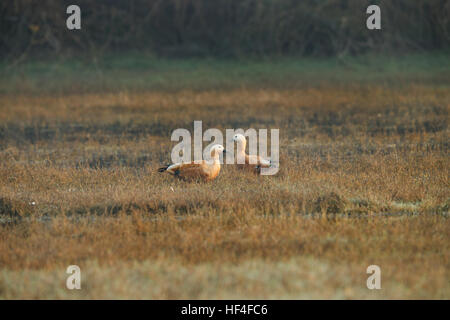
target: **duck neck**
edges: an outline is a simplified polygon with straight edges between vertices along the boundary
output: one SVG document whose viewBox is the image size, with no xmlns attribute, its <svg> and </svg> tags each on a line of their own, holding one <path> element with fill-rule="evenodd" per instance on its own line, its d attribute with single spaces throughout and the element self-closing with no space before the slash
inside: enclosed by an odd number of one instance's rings
<svg viewBox="0 0 450 320">
<path fill-rule="evenodd" d="M 215 151 L 212 155 L 212 157 L 214 165 L 215 165 L 219 164 L 220 166 L 220 161 L 219 154 L 216 152 Z"/>
<path fill-rule="evenodd" d="M 238 154 L 244 154 L 245 152 L 246 146 L 246 142 L 245 140 L 243 141 L 239 141 L 237 145 L 237 150 Z"/>
</svg>

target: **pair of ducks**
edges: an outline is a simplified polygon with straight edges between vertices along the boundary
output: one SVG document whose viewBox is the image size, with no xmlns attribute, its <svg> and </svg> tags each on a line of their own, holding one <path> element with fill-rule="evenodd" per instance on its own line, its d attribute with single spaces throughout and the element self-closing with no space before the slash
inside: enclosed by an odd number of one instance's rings
<svg viewBox="0 0 450 320">
<path fill-rule="evenodd" d="M 212 147 L 211 150 L 212 163 L 205 160 L 193 162 L 189 162 L 177 163 L 165 166 L 158 169 L 159 172 L 165 172 L 184 180 L 198 180 L 209 181 L 213 180 L 218 176 L 221 167 L 219 158 L 220 154 L 226 152 L 222 145 L 217 144 Z M 246 143 L 246 138 L 241 134 L 237 134 L 233 137 L 233 141 L 238 142 L 238 159 L 240 158 L 245 159 L 244 164 L 238 164 L 238 167 L 242 169 L 248 169 L 256 173 L 259 173 L 261 168 L 266 168 L 270 167 L 271 161 L 264 159 L 257 155 L 248 155 L 245 153 Z"/>
</svg>

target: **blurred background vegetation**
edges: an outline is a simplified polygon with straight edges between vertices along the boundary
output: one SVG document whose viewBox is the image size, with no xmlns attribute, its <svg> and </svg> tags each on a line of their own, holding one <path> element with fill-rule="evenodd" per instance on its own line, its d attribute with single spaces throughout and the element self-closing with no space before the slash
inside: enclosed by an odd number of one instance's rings
<svg viewBox="0 0 450 320">
<path fill-rule="evenodd" d="M 394 1 L 360 0 L 137 0 L 122 1 L 118 0 L 49 0 L 43 1 L 21 0 L 9 0 L 0 2 L 0 54 L 3 59 L 14 60 L 39 55 L 84 55 L 95 59 L 107 53 L 135 50 L 144 51 L 162 57 L 258 57 L 286 55 L 303 56 L 333 56 L 354 55 L 370 52 L 399 53 L 446 49 L 450 43 L 450 0 L 398 0 Z M 77 4 L 82 10 L 82 31 L 73 31 L 66 29 L 66 7 L 71 4 Z M 366 8 L 372 4 L 379 4 L 382 14 L 382 31 L 371 31 L 366 29 Z"/>
<path fill-rule="evenodd" d="M 135 90 L 223 89 L 249 87 L 278 87 L 289 88 L 330 82 L 340 84 L 349 81 L 400 84 L 404 80 L 431 83 L 436 86 L 445 85 L 450 77 L 450 0 L 398 0 L 394 1 L 360 0 L 102 0 L 49 0 L 43 1 L 21 0 L 0 1 L 0 93 L 55 93 Z M 380 5 L 382 30 L 370 30 L 366 29 L 367 7 L 372 4 Z M 77 4 L 81 9 L 81 30 L 67 30 L 67 6 Z"/>
</svg>

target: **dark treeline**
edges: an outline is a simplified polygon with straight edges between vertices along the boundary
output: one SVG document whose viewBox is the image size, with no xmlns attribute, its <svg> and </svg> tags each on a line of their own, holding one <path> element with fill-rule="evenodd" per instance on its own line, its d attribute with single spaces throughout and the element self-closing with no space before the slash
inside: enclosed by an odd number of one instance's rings
<svg viewBox="0 0 450 320">
<path fill-rule="evenodd" d="M 448 48 L 450 43 L 450 0 L 388 0 L 384 1 L 368 0 L 152 0 L 74 0 L 6 0 L 0 2 L 0 54 L 2 58 L 14 59 L 22 56 L 71 54 L 102 54 L 112 51 L 143 50 L 163 56 L 221 56 L 232 57 L 278 55 L 303 55 L 314 56 L 351 55 L 372 51 L 383 52 L 405 52 Z M 371 31 L 366 29 L 366 7 L 371 4 L 377 4 L 381 6 L 382 31 Z M 72 3 L 81 7 L 82 30 L 71 31 L 66 28 L 66 7 Z"/>
</svg>

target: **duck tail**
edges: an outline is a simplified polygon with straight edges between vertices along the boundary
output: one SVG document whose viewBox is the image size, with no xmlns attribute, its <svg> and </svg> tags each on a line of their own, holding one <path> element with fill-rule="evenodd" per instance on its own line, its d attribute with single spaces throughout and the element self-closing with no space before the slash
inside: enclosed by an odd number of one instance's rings
<svg viewBox="0 0 450 320">
<path fill-rule="evenodd" d="M 163 172 L 167 170 L 169 166 L 170 165 L 168 165 L 158 168 L 158 172 Z"/>
</svg>

